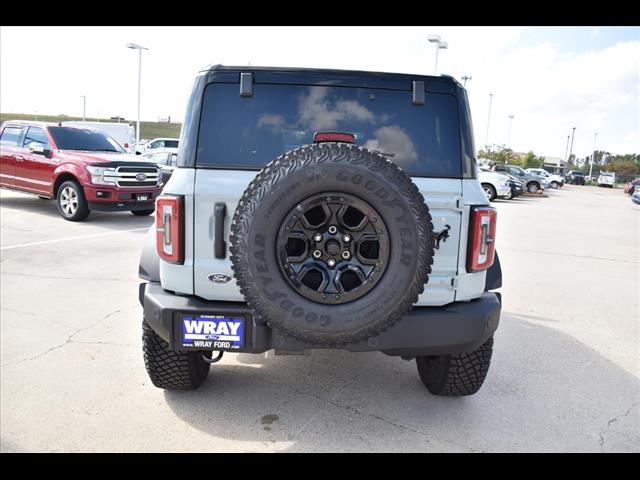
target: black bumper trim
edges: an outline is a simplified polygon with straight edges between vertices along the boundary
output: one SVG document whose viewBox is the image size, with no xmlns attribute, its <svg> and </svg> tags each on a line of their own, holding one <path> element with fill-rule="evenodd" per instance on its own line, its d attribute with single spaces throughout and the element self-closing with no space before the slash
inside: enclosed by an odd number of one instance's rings
<svg viewBox="0 0 640 480">
<path fill-rule="evenodd" d="M 338 347 L 342 349 L 355 352 L 380 351 L 392 356 L 407 356 L 453 354 L 471 351 L 483 344 L 498 327 L 501 309 L 501 298 L 494 292 L 485 292 L 482 297 L 468 302 L 459 302 L 440 307 L 415 307 L 394 326 L 376 336 L 360 342 Z M 171 349 L 181 350 L 180 345 L 174 344 L 172 332 L 179 313 L 192 313 L 243 314 L 249 319 L 248 332 L 244 348 L 234 352 L 261 353 L 273 349 L 299 351 L 310 349 L 331 348 L 308 344 L 280 333 L 254 318 L 246 303 L 236 302 L 208 301 L 192 296 L 178 295 L 165 290 L 157 282 L 141 283 L 139 295 L 144 311 L 144 318 L 157 334 L 170 344 Z"/>
<path fill-rule="evenodd" d="M 149 210 L 153 210 L 155 207 L 155 201 L 147 202 L 132 202 L 89 202 L 89 210 L 110 212 L 117 211 L 128 211 Z"/>
</svg>

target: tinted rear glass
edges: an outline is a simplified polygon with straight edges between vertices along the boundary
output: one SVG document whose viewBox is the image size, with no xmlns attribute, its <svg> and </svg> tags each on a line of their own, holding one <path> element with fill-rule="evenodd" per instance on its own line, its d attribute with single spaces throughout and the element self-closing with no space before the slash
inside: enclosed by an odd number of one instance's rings
<svg viewBox="0 0 640 480">
<path fill-rule="evenodd" d="M 312 143 L 314 132 L 336 131 L 355 134 L 357 144 L 383 153 L 413 176 L 461 177 L 460 129 L 456 97 L 445 94 L 427 94 L 425 106 L 412 105 L 412 92 L 345 87 L 274 85 L 255 84 L 252 97 L 240 97 L 238 84 L 210 84 L 205 90 L 196 159 L 197 166 L 213 166 L 225 168 L 259 168 L 283 153 L 299 146 Z"/>
<path fill-rule="evenodd" d="M 179 144 L 179 141 L 177 140 L 165 140 L 164 143 L 164 147 L 167 148 L 178 148 Z"/>
<path fill-rule="evenodd" d="M 83 129 L 67 127 L 49 127 L 49 131 L 58 149 L 65 150 L 100 151 L 123 152 L 124 150 L 112 139 L 101 132 Z"/>
</svg>

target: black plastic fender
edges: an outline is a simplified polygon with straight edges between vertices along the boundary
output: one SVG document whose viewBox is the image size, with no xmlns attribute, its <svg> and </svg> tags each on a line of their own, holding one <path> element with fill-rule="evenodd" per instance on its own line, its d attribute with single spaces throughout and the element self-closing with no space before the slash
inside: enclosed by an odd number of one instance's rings
<svg viewBox="0 0 640 480">
<path fill-rule="evenodd" d="M 140 278 L 147 281 L 160 282 L 159 269 L 159 258 L 156 249 L 156 227 L 154 222 L 149 229 L 145 238 L 139 262 L 138 274 Z"/>
<path fill-rule="evenodd" d="M 488 291 L 500 288 L 502 285 L 502 274 L 501 267 L 497 251 L 496 250 L 494 262 L 491 267 L 487 270 L 485 282 L 485 291 Z"/>
</svg>

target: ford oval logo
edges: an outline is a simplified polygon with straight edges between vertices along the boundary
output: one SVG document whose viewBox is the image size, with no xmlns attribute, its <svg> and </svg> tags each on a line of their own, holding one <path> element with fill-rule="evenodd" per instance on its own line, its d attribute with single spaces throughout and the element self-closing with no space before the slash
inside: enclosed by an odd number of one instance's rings
<svg viewBox="0 0 640 480">
<path fill-rule="evenodd" d="M 208 274 L 208 279 L 212 282 L 214 283 L 221 284 L 227 283 L 232 280 L 232 277 L 226 274 L 222 273 L 214 273 L 209 275 Z"/>
<path fill-rule="evenodd" d="M 145 181 L 147 177 L 146 174 L 142 173 L 137 173 L 135 177 L 137 181 L 141 181 L 139 182 Z"/>
</svg>

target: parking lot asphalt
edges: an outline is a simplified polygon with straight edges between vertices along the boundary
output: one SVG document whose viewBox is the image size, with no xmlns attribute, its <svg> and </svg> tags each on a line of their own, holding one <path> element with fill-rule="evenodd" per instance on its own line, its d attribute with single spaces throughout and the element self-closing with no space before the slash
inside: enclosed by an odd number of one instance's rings
<svg viewBox="0 0 640 480">
<path fill-rule="evenodd" d="M 475 396 L 460 398 L 432 397 L 419 380 L 414 363 L 376 353 L 317 351 L 308 356 L 226 354 L 199 390 L 192 392 L 167 392 L 154 388 L 145 372 L 141 350 L 141 308 L 138 303 L 137 261 L 145 232 L 153 218 L 93 212 L 86 223 L 65 222 L 58 214 L 54 202 L 6 191 L 0 193 L 1 348 L 0 369 L 0 451 L 223 451 L 419 451 L 503 451 L 640 452 L 640 327 L 639 323 L 640 211 L 622 191 L 568 185 L 545 196 L 528 196 L 494 203 L 498 210 L 497 246 L 503 270 L 503 315 L 495 339 L 493 362 L 484 386 Z"/>
</svg>

